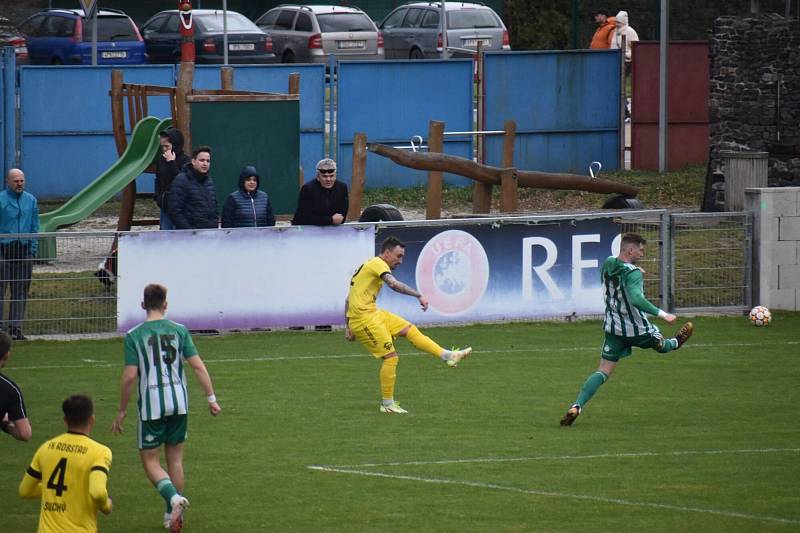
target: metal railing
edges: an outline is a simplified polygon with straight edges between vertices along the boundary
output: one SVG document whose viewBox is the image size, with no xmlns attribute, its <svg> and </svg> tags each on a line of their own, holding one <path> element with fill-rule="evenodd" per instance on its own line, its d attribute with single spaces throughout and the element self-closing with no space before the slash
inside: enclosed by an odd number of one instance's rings
<svg viewBox="0 0 800 533">
<path fill-rule="evenodd" d="M 648 240 L 648 254 L 639 264 L 644 269 L 645 295 L 660 307 L 679 313 L 708 312 L 731 313 L 745 311 L 751 307 L 753 230 L 752 217 L 749 213 L 669 213 L 663 210 L 646 210 L 593 213 L 570 213 L 520 217 L 485 217 L 453 220 L 380 222 L 380 226 L 443 226 L 454 227 L 476 223 L 499 224 L 515 221 L 535 224 L 573 219 L 578 220 L 613 216 L 622 232 L 637 232 Z M 24 335 L 49 338 L 115 334 L 117 329 L 117 288 L 114 278 L 116 271 L 114 248 L 119 234 L 115 232 L 62 232 L 36 235 L 2 235 L 4 239 L 38 240 L 40 254 L 36 259 L 6 257 L 0 260 L 0 285 L 7 291 L 0 298 L 3 305 L 0 325 L 7 330 L 20 325 Z M 26 261 L 32 269 L 29 278 L 17 280 L 31 284 L 27 298 L 17 298 L 12 292 L 13 279 L 26 272 Z M 9 323 L 9 305 L 24 303 L 22 324 Z"/>
</svg>

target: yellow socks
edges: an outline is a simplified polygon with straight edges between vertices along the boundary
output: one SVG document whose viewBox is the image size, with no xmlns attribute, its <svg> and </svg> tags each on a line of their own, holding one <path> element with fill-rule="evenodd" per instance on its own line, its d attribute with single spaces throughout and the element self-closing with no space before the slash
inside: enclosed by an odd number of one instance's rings
<svg viewBox="0 0 800 533">
<path fill-rule="evenodd" d="M 394 356 L 387 359 L 383 359 L 382 365 L 380 371 L 380 381 L 382 397 L 383 400 L 389 400 L 393 399 L 393 395 L 396 379 L 396 370 L 399 358 L 398 356 Z"/>
<path fill-rule="evenodd" d="M 415 326 L 411 326 L 406 334 L 406 338 L 418 349 L 428 353 L 440 359 L 445 350 L 430 338 L 421 333 L 419 329 Z"/>
</svg>

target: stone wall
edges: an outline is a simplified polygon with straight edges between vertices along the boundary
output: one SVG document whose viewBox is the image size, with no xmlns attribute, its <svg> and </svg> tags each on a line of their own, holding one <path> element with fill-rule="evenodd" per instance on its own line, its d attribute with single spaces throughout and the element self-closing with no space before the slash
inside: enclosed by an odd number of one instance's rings
<svg viewBox="0 0 800 533">
<path fill-rule="evenodd" d="M 763 305 L 773 309 L 800 311 L 800 188 L 796 187 L 749 188 L 745 190 L 745 210 L 753 212 L 753 266 L 752 271 L 753 305 Z"/>
<path fill-rule="evenodd" d="M 724 150 L 749 150 L 769 152 L 769 186 L 800 186 L 800 52 L 800 21 L 788 20 L 777 14 L 765 14 L 751 18 L 720 17 L 713 23 L 711 43 L 710 124 L 712 170 L 720 166 L 719 151 Z"/>
</svg>

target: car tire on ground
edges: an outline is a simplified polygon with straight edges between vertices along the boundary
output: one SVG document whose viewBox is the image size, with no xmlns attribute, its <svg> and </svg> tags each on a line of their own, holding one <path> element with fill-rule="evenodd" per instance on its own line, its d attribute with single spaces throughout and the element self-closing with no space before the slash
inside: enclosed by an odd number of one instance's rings
<svg viewBox="0 0 800 533">
<path fill-rule="evenodd" d="M 605 201 L 602 207 L 604 209 L 644 209 L 644 205 L 638 198 L 625 196 L 626 195 L 618 195 L 610 198 Z"/>
<path fill-rule="evenodd" d="M 297 61 L 293 52 L 289 50 L 289 51 L 284 52 L 284 53 L 282 57 L 282 62 L 285 63 L 294 63 Z"/>
<path fill-rule="evenodd" d="M 422 51 L 418 48 L 417 49 L 416 47 L 411 49 L 409 56 L 410 59 L 418 60 L 420 59 L 424 59 L 424 55 Z"/>
<path fill-rule="evenodd" d="M 365 208 L 357 221 L 362 222 L 397 221 L 405 220 L 397 208 L 389 204 L 375 204 Z"/>
</svg>

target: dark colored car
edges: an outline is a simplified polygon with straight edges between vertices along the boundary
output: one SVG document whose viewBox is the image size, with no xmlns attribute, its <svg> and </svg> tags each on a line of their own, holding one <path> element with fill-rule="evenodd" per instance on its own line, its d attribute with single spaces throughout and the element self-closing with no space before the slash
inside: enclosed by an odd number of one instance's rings
<svg viewBox="0 0 800 533">
<path fill-rule="evenodd" d="M 0 47 L 10 46 L 15 48 L 16 64 L 26 64 L 28 61 L 28 50 L 26 44 L 26 40 L 22 33 L 5 17 L 0 16 Z"/>
<path fill-rule="evenodd" d="M 91 64 L 92 46 L 92 19 L 85 18 L 81 9 L 49 9 L 31 16 L 19 28 L 26 38 L 30 64 Z M 97 64 L 146 64 L 145 48 L 143 40 L 134 22 L 122 11 L 102 8 L 98 11 L 97 36 Z"/>
<path fill-rule="evenodd" d="M 276 57 L 272 50 L 272 40 L 250 20 L 237 12 L 227 10 L 228 54 L 228 63 L 275 63 Z M 181 58 L 180 16 L 176 9 L 158 13 L 145 23 L 142 28 L 150 63 L 178 63 Z M 223 63 L 224 59 L 223 10 L 193 9 L 192 13 L 194 32 L 196 63 Z"/>
</svg>

